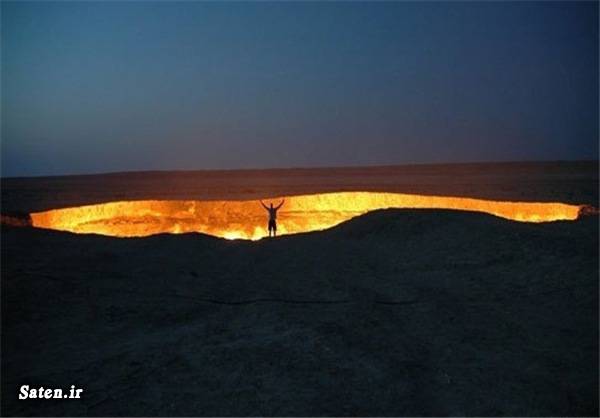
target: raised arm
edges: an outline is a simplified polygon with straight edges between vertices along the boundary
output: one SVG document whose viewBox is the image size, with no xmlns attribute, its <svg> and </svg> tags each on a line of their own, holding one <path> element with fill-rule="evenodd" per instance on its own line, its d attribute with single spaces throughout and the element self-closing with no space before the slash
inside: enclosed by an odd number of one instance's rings
<svg viewBox="0 0 600 418">
<path fill-rule="evenodd" d="M 269 210 L 269 208 L 264 204 L 262 200 L 260 200 L 261 205 L 267 210 Z"/>
<path fill-rule="evenodd" d="M 278 209 L 284 204 L 285 200 L 286 199 L 282 199 L 281 203 L 275 208 Z"/>
</svg>

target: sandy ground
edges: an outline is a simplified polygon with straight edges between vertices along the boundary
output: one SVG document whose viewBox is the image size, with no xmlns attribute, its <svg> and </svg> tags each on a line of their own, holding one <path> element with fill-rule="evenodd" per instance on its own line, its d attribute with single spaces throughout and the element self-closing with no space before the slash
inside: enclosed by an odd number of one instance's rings
<svg viewBox="0 0 600 418">
<path fill-rule="evenodd" d="M 586 217 L 574 222 L 523 224 L 475 213 L 425 210 L 395 210 L 371 213 L 330 230 L 254 242 L 230 241 L 194 234 L 127 239 L 1 226 L 2 314 L 2 415 L 206 415 L 210 416 L 279 415 L 359 415 L 598 416 L 598 216 Z M 391 167 L 341 169 L 222 172 L 143 173 L 2 180 L 2 212 L 27 212 L 106 201 L 145 199 L 252 199 L 271 196 L 349 190 L 384 191 L 477 197 L 501 200 L 554 201 L 598 206 L 598 162 Z M 17 400 L 21 384 L 68 389 L 72 384 L 85 389 L 82 400 Z"/>
<path fill-rule="evenodd" d="M 2 232 L 2 415 L 207 415 L 211 416 L 276 415 L 363 415 L 594 416 L 598 414 L 598 217 L 588 217 L 575 222 L 524 225 L 477 213 L 422 210 L 395 210 L 371 213 L 330 230 L 255 242 L 227 241 L 196 234 L 155 236 L 141 239 L 124 239 L 7 227 Z M 82 400 L 16 400 L 20 384 L 65 388 L 72 384 L 85 389 Z"/>
<path fill-rule="evenodd" d="M 599 161 L 588 162 L 560 162 L 431 165 L 342 168 L 262 170 L 121 173 L 100 175 L 1 179 L 2 213 L 21 212 L 28 213 L 66 207 L 122 200 L 146 200 L 150 199 L 173 200 L 242 200 L 316 193 L 344 191 L 371 191 L 480 198 L 494 200 L 557 202 L 598 206 Z"/>
</svg>

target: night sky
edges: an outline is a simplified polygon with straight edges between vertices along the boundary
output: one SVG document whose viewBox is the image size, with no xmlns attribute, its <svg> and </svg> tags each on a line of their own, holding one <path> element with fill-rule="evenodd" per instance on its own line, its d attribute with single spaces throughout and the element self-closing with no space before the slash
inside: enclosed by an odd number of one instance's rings
<svg viewBox="0 0 600 418">
<path fill-rule="evenodd" d="M 589 2 L 349 3 L 63 2 L 2 3 L 2 154 L 2 177 L 144 170 L 297 167 L 484 161 L 598 159 L 598 2 Z"/>
</svg>

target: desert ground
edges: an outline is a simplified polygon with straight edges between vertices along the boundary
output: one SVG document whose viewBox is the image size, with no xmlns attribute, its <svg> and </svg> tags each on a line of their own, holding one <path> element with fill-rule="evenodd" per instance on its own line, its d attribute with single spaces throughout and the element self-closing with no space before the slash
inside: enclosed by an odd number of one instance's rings
<svg viewBox="0 0 600 418">
<path fill-rule="evenodd" d="M 539 224 L 513 222 L 486 214 L 443 210 L 377 210 L 327 230 L 256 241 L 226 240 L 196 233 L 129 238 L 63 232 L 25 227 L 2 226 L 2 415 L 51 416 L 77 415 L 334 416 L 598 416 L 599 322 L 598 216 Z M 560 202 L 598 206 L 598 162 L 562 163 L 557 162 L 286 170 L 122 173 L 109 175 L 2 179 L 2 213 L 15 214 L 110 201 L 146 199 L 254 199 L 274 196 L 351 190 L 398 192 L 522 201 Z M 85 389 L 81 399 L 17 400 L 20 385 L 67 389 L 72 385 Z"/>
<path fill-rule="evenodd" d="M 176 200 L 213 200 L 236 199 L 243 200 L 316 193 L 348 191 L 394 192 L 416 194 L 481 198 L 495 200 L 556 202 L 598 205 L 598 161 L 577 162 L 494 163 L 331 168 L 213 171 L 169 171 L 118 173 L 111 174 L 2 179 L 2 213 L 33 212 L 112 201 L 153 199 Z"/>
</svg>

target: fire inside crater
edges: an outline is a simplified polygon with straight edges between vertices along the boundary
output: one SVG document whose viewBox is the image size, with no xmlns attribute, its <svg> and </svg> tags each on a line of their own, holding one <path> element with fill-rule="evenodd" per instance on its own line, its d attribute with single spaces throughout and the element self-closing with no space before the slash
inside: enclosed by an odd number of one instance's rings
<svg viewBox="0 0 600 418">
<path fill-rule="evenodd" d="M 267 236 L 267 213 L 258 201 L 185 201 L 144 200 L 140 201 L 122 201 L 52 210 L 31 214 L 32 226 L 79 233 L 92 233 L 121 237 L 139 237 L 162 233 L 179 233 L 198 232 L 228 239 L 245 239 L 256 240 Z M 278 213 L 278 236 L 326 229 L 373 210 L 392 208 L 417 208 L 461 210 L 481 212 L 516 221 L 527 222 L 544 222 L 577 219 L 583 206 L 558 203 L 517 202 L 484 200 L 471 198 L 448 197 L 372 192 L 339 192 L 285 197 L 285 203 Z M 275 198 L 268 201 L 279 202 L 281 198 Z"/>
</svg>

